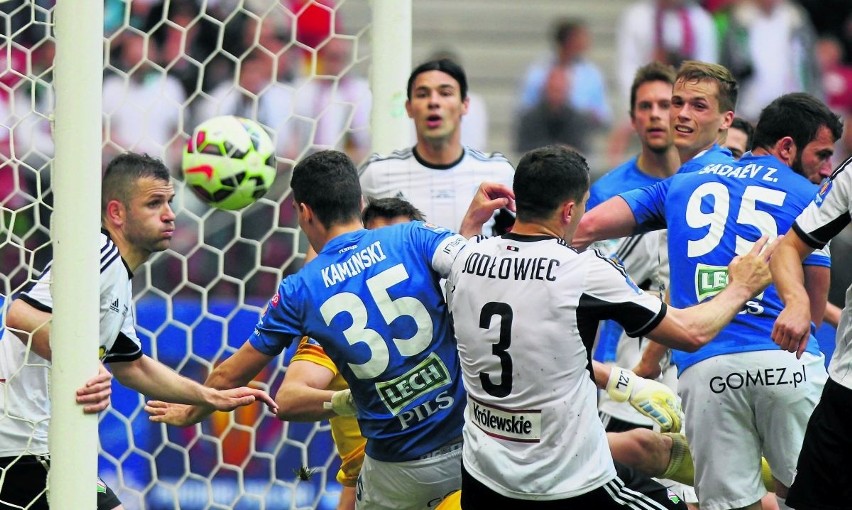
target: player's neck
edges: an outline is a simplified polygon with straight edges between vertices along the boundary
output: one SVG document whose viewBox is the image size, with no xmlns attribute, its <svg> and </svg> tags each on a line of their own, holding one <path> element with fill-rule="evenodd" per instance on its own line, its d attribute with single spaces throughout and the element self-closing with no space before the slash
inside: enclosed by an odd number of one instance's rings
<svg viewBox="0 0 852 510">
<path fill-rule="evenodd" d="M 787 157 L 780 151 L 776 150 L 768 149 L 760 147 L 752 148 L 751 154 L 755 156 L 765 156 L 769 155 L 774 157 L 789 167 L 793 167 L 792 166 L 794 162 L 793 158 Z"/>
<path fill-rule="evenodd" d="M 150 255 L 150 252 L 138 248 L 125 238 L 121 232 L 107 228 L 110 237 L 117 247 L 120 255 L 131 272 L 135 272 L 137 268 L 147 261 Z"/>
<path fill-rule="evenodd" d="M 511 234 L 531 236 L 549 236 L 557 238 L 562 238 L 562 233 L 558 227 L 550 222 L 546 221 L 534 222 L 527 222 L 519 220 L 516 220 L 512 228 Z"/>
<path fill-rule="evenodd" d="M 693 148 L 678 149 L 680 164 L 684 164 L 694 158 L 699 154 L 711 148 L 715 145 L 715 141 L 708 145 L 697 150 Z"/>
<path fill-rule="evenodd" d="M 347 222 L 335 224 L 328 228 L 323 230 L 318 236 L 309 236 L 309 242 L 318 254 L 328 242 L 337 237 L 344 234 L 355 231 L 360 230 L 364 228 L 360 218 L 357 218 Z"/>
<path fill-rule="evenodd" d="M 453 164 L 459 160 L 463 154 L 463 149 L 458 136 L 453 136 L 452 139 L 440 140 L 435 141 L 420 139 L 415 147 L 418 157 L 431 166 L 444 166 Z"/>
<path fill-rule="evenodd" d="M 654 151 L 646 147 L 643 148 L 637 160 L 637 165 L 640 171 L 644 174 L 659 178 L 665 178 L 675 174 L 680 166 L 680 158 L 677 151 L 674 146 L 670 146 L 666 151 L 662 152 Z"/>
</svg>

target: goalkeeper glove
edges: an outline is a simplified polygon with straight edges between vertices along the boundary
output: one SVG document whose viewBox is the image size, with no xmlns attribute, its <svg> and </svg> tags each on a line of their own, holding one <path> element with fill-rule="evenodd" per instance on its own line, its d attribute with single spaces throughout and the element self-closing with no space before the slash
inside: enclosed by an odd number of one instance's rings
<svg viewBox="0 0 852 510">
<path fill-rule="evenodd" d="M 326 409 L 330 409 L 338 415 L 341 416 L 353 416 L 357 415 L 357 407 L 351 394 L 350 388 L 345 390 L 337 391 L 333 394 L 330 402 L 324 402 L 322 406 Z"/>
<path fill-rule="evenodd" d="M 658 382 L 640 377 L 628 370 L 613 366 L 606 387 L 607 394 L 615 401 L 620 402 L 628 401 L 636 410 L 656 423 L 662 432 L 680 432 L 682 420 L 682 412 L 679 397 L 668 387 Z"/>
</svg>

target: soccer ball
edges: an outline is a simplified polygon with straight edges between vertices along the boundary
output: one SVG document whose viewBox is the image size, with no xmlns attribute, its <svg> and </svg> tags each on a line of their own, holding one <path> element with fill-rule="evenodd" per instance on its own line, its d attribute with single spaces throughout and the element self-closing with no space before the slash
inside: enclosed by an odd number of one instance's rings
<svg viewBox="0 0 852 510">
<path fill-rule="evenodd" d="M 205 202 L 217 208 L 229 210 L 237 210 L 248 206 L 264 195 L 272 184 L 276 176 L 274 144 L 265 130 L 258 123 L 246 118 L 227 115 L 211 118 L 201 123 L 194 131 L 183 152 L 182 163 L 183 178 L 191 190 Z"/>
</svg>

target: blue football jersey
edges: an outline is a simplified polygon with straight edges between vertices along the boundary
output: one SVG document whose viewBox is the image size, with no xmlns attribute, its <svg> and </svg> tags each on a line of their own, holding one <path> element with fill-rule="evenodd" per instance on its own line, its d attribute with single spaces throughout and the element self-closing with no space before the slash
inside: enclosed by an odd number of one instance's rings
<svg viewBox="0 0 852 510">
<path fill-rule="evenodd" d="M 466 245 L 466 239 L 443 228 L 420 221 L 372 230 L 360 230 L 343 234 L 329 241 L 318 256 L 297 273 L 284 279 L 249 340 L 256 349 L 270 355 L 277 355 L 303 333 L 317 340 L 337 366 L 349 385 L 358 408 L 358 419 L 363 435 L 368 439 L 366 449 L 370 457 L 384 461 L 411 460 L 435 449 L 461 434 L 466 401 L 453 332 L 439 280 L 449 273 L 453 257 Z"/>
<path fill-rule="evenodd" d="M 727 285 L 727 266 L 735 255 L 747 253 L 762 234 L 774 238 L 788 231 L 797 216 L 813 200 L 817 187 L 772 156 L 755 156 L 747 153 L 742 159 L 712 163 L 690 173 L 680 173 L 656 185 L 620 195 L 628 202 L 641 228 L 661 225 L 668 228 L 669 259 L 672 277 L 670 284 L 672 305 L 681 308 L 696 304 L 715 295 Z M 774 286 L 770 285 L 764 292 L 748 302 L 742 311 L 707 345 L 693 354 L 674 350 L 673 357 L 680 373 L 693 364 L 716 355 L 743 352 L 778 349 L 770 337 L 774 322 L 784 306 Z M 825 251 L 812 253 L 805 261 L 806 265 L 830 266 L 830 258 Z M 806 349 L 817 356 L 819 349 L 813 334 Z"/>
<path fill-rule="evenodd" d="M 637 165 L 638 157 L 634 157 L 611 170 L 596 180 L 591 186 L 589 199 L 587 203 L 587 210 L 621 193 L 657 183 L 663 179 L 643 173 Z M 623 328 L 616 322 L 611 320 L 606 320 L 601 323 L 597 346 L 593 357 L 599 361 L 606 362 L 615 360 L 618 342 L 623 332 Z M 604 243 L 595 243 L 595 247 L 600 249 L 606 256 L 614 256 L 619 244 L 617 239 L 612 242 Z M 624 263 L 623 259 L 618 261 Z"/>
</svg>

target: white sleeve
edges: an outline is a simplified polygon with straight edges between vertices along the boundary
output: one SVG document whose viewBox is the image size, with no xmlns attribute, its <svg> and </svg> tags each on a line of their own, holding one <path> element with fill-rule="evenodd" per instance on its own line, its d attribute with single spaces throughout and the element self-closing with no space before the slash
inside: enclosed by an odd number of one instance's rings
<svg viewBox="0 0 852 510">
<path fill-rule="evenodd" d="M 459 234 L 456 234 L 443 239 L 433 255 L 431 265 L 434 270 L 443 278 L 448 278 L 454 261 L 467 246 L 468 242 L 477 242 L 479 238 L 478 236 L 469 241 Z"/>
</svg>

